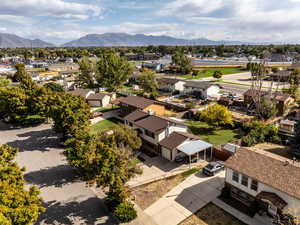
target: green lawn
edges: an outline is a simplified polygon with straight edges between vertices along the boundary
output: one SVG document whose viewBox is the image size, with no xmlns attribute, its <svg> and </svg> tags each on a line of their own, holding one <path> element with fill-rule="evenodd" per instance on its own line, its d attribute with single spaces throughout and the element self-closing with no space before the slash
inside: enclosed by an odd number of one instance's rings
<svg viewBox="0 0 300 225">
<path fill-rule="evenodd" d="M 99 112 L 103 113 L 118 109 L 121 107 L 117 106 L 112 106 L 114 107 L 110 106 L 108 107 L 106 107 L 100 108 L 94 111 L 95 112 Z"/>
<path fill-rule="evenodd" d="M 135 90 L 131 87 L 125 86 L 121 89 L 121 91 L 129 93 L 135 95 L 142 95 L 143 94 L 143 90 Z"/>
<path fill-rule="evenodd" d="M 94 135 L 95 134 L 102 131 L 107 131 L 113 128 L 114 125 L 122 123 L 123 122 L 116 118 L 108 118 L 110 119 L 103 120 L 91 126 L 91 131 Z"/>
<path fill-rule="evenodd" d="M 202 69 L 199 69 L 199 75 L 195 76 L 189 75 L 182 75 L 178 77 L 189 79 L 199 79 L 203 78 L 212 77 L 214 72 L 217 71 L 222 71 L 223 75 L 234 74 L 239 73 L 246 72 L 246 71 L 240 68 L 206 68 Z"/>
<path fill-rule="evenodd" d="M 189 130 L 195 135 L 196 135 L 200 136 L 203 140 L 208 142 L 214 145 L 221 145 L 240 138 L 241 136 L 240 131 L 239 129 L 217 128 L 217 129 L 210 127 L 207 123 L 203 122 L 195 121 L 188 121 L 187 123 L 189 126 Z"/>
</svg>

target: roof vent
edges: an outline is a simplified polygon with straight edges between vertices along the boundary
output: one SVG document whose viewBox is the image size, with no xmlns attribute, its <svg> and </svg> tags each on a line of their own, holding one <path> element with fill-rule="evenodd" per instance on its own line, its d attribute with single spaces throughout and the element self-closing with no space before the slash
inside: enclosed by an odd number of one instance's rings
<svg viewBox="0 0 300 225">
<path fill-rule="evenodd" d="M 284 164 L 284 166 L 288 166 L 289 165 L 289 161 L 285 161 Z"/>
</svg>

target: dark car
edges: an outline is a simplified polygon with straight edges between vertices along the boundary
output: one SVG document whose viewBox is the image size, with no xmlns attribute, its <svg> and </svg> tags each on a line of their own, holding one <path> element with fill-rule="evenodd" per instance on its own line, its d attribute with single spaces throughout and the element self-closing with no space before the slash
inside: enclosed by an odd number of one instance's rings
<svg viewBox="0 0 300 225">
<path fill-rule="evenodd" d="M 202 172 L 206 175 L 210 176 L 214 176 L 217 173 L 223 170 L 224 168 L 224 167 L 223 163 L 219 162 L 210 162 L 208 165 L 203 168 Z"/>
</svg>

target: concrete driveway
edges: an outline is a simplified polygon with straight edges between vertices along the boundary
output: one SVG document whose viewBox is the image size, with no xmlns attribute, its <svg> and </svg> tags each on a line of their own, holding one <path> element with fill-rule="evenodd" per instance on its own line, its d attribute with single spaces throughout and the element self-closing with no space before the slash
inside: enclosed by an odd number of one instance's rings
<svg viewBox="0 0 300 225">
<path fill-rule="evenodd" d="M 222 172 L 213 177 L 206 177 L 200 172 L 189 177 L 184 181 L 169 192 L 160 199 L 145 210 L 145 213 L 149 215 L 158 225 L 174 225 L 179 223 L 200 209 L 208 203 L 212 201 L 217 198 L 220 194 L 222 188 L 224 184 L 225 173 L 223 170 Z"/>
<path fill-rule="evenodd" d="M 7 144 L 21 148 L 16 159 L 19 165 L 26 168 L 25 177 L 28 185 L 35 185 L 39 187 L 41 192 L 41 196 L 43 199 L 46 212 L 40 215 L 38 222 L 35 224 L 50 225 L 60 225 L 64 224 L 81 225 L 85 224 L 89 225 L 100 224 L 117 224 L 115 220 L 110 217 L 101 199 L 97 198 L 95 192 L 102 192 L 87 187 L 85 183 L 79 179 L 75 170 L 69 166 L 63 153 L 63 149 L 56 134 L 52 130 L 50 125 L 43 125 L 36 127 L 21 129 L 10 129 L 0 122 L 0 144 Z"/>
</svg>

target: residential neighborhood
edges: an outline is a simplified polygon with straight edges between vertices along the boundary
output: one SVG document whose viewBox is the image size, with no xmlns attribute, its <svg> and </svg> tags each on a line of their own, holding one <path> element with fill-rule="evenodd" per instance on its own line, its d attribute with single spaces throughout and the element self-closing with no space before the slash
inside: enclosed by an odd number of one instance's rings
<svg viewBox="0 0 300 225">
<path fill-rule="evenodd" d="M 259 3 L 227 1 L 214 2 L 169 0 L 165 2 L 149 1 L 85 1 L 80 0 L 32 1 L 23 0 L 14 3 L 4 0 L 0 10 L 0 225 L 192 225 L 300 225 L 300 51 L 297 27 L 300 4 L 296 1 L 276 3 L 264 0 Z"/>
</svg>

